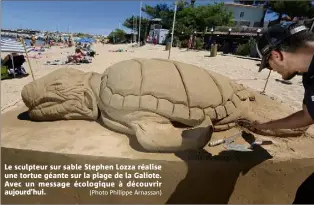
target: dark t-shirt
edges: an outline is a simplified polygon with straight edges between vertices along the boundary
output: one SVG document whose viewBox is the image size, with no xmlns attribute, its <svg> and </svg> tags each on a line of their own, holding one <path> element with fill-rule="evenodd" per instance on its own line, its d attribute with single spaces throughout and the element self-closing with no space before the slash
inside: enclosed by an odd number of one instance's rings
<svg viewBox="0 0 314 205">
<path fill-rule="evenodd" d="M 314 120 L 314 55 L 311 62 L 311 63 L 309 67 L 308 72 L 303 74 L 303 79 L 302 81 L 305 91 L 303 102 L 304 105 L 306 106 L 309 113 L 313 120 Z"/>
</svg>

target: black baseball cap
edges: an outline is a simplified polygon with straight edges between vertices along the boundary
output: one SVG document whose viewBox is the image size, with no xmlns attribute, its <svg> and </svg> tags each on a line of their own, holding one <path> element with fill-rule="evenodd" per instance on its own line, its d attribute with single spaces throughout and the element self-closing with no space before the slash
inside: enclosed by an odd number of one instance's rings
<svg viewBox="0 0 314 205">
<path fill-rule="evenodd" d="M 270 67 L 268 61 L 271 54 L 271 51 L 278 48 L 282 43 L 290 37 L 301 32 L 308 30 L 309 29 L 305 26 L 301 24 L 297 24 L 296 22 L 285 22 L 283 23 L 277 24 L 267 29 L 258 40 L 257 44 L 256 45 L 257 52 L 261 59 L 262 59 L 258 72 L 261 72 L 264 68 L 268 68 Z"/>
</svg>

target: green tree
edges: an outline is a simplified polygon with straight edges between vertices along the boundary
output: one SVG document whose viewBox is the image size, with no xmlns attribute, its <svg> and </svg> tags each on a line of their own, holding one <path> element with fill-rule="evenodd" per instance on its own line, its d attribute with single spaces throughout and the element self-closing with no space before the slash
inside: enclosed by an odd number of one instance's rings
<svg viewBox="0 0 314 205">
<path fill-rule="evenodd" d="M 139 21 L 139 16 L 133 16 L 128 18 L 124 21 L 123 26 L 132 30 L 133 32 L 138 33 L 139 27 L 139 25 L 138 25 Z M 146 33 L 148 32 L 149 20 L 146 18 L 142 17 L 141 20 L 141 37 L 142 39 L 146 37 Z M 136 21 L 138 22 L 136 25 L 137 25 L 137 26 L 133 28 L 133 22 Z"/>
<path fill-rule="evenodd" d="M 191 7 L 194 8 L 195 2 L 197 0 L 191 0 Z"/>
<path fill-rule="evenodd" d="M 161 24 L 164 29 L 171 29 L 172 27 L 173 18 L 174 12 L 174 4 L 170 5 L 166 4 L 158 4 L 154 6 L 147 5 L 141 10 L 145 13 L 152 19 L 155 18 L 160 18 L 161 20 Z M 177 14 L 179 13 L 186 8 L 189 7 L 189 3 L 183 0 L 179 0 L 177 4 Z"/>
<path fill-rule="evenodd" d="M 289 17 L 293 19 L 295 17 L 308 17 L 312 7 L 312 5 L 311 1 L 284 1 L 280 0 L 282 1 L 270 1 L 269 4 L 269 9 L 272 11 L 277 13 L 278 17 L 275 22 L 275 23 L 279 23 L 282 18 L 283 15 L 285 14 L 289 16 Z"/>
<path fill-rule="evenodd" d="M 189 7 L 184 8 L 181 12 L 178 13 L 177 18 L 178 19 L 176 24 L 175 35 L 185 34 L 186 36 L 190 35 L 195 31 L 205 31 L 206 27 L 214 27 L 222 25 L 230 26 L 233 25 L 233 17 L 232 13 L 226 10 L 223 6 L 223 4 L 216 4 L 212 5 L 198 6 L 193 8 Z"/>
<path fill-rule="evenodd" d="M 260 25 L 261 27 L 265 24 L 264 23 L 265 16 L 268 10 L 269 13 L 273 12 L 277 13 L 277 17 L 278 16 L 276 20 L 271 23 L 275 24 L 280 22 L 284 14 L 285 14 L 292 18 L 297 17 L 314 17 L 314 10 L 311 1 L 285 1 L 281 0 L 273 1 L 243 1 L 239 0 L 241 1 L 234 1 L 235 3 L 239 3 L 247 5 L 263 5 L 264 11 L 263 17 L 262 17 Z"/>
<path fill-rule="evenodd" d="M 142 11 L 151 19 L 156 18 L 160 18 L 161 22 L 162 28 L 166 29 L 170 29 L 172 28 L 172 24 L 174 12 L 174 7 L 167 4 L 158 4 L 154 6 L 146 5 L 142 8 Z M 133 29 L 133 22 L 134 20 L 138 22 L 139 22 L 139 16 L 133 16 L 128 18 L 124 21 L 123 26 L 132 30 L 137 33 L 139 28 L 137 24 L 137 27 Z M 149 19 L 142 17 L 141 20 L 141 38 L 145 38 L 150 29 L 149 26 Z M 188 3 L 182 0 L 178 2 L 177 8 L 177 12 L 179 12 L 189 5 Z"/>
<path fill-rule="evenodd" d="M 126 41 L 126 34 L 124 30 L 118 29 L 116 29 L 110 33 L 107 38 L 108 38 L 110 43 L 122 43 Z"/>
<path fill-rule="evenodd" d="M 195 31 L 205 31 L 206 27 L 213 27 L 223 25 L 231 26 L 233 18 L 232 13 L 226 10 L 222 3 L 218 4 L 212 4 L 192 7 L 188 2 L 182 0 L 177 2 L 177 11 L 175 29 L 175 36 L 182 36 L 182 32 L 186 37 L 190 35 Z M 174 4 L 169 5 L 165 4 L 158 4 L 154 6 L 146 5 L 142 8 L 142 12 L 146 13 L 149 18 L 160 18 L 161 20 L 162 27 L 170 30 L 172 27 L 174 11 Z M 142 17 L 141 36 L 146 37 L 147 31 L 148 33 L 149 20 Z M 135 17 L 133 16 L 126 19 L 123 25 L 129 29 L 133 29 L 133 21 Z M 133 30 L 138 33 L 138 27 Z"/>
<path fill-rule="evenodd" d="M 72 36 L 82 38 L 88 37 L 88 38 L 92 36 L 89 34 L 80 33 L 76 33 Z"/>
<path fill-rule="evenodd" d="M 154 6 L 146 5 L 142 9 L 142 11 L 148 15 L 151 19 L 158 18 L 162 19 L 161 20 L 162 27 L 166 29 L 170 29 L 171 27 L 171 14 L 173 17 L 173 10 L 166 4 L 158 4 Z"/>
<path fill-rule="evenodd" d="M 314 7 L 312 4 L 311 8 L 310 8 L 307 16 L 310 18 L 313 18 L 314 16 Z"/>
</svg>

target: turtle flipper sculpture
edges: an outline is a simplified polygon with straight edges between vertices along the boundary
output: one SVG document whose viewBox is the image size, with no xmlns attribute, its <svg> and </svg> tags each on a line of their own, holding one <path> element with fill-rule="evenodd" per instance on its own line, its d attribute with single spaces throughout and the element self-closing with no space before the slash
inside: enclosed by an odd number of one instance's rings
<svg viewBox="0 0 314 205">
<path fill-rule="evenodd" d="M 212 133 L 212 123 L 209 117 L 207 117 L 198 125 L 193 127 L 181 126 L 175 126 L 171 120 L 160 115 L 155 113 L 142 111 L 137 111 L 125 116 L 125 123 L 131 130 L 130 134 L 136 136 L 138 141 L 144 149 L 153 152 L 173 152 L 185 150 L 201 149 L 208 143 L 211 137 Z M 107 125 L 109 127 L 113 127 L 108 124 Z"/>
<path fill-rule="evenodd" d="M 68 68 L 55 71 L 25 86 L 22 91 L 22 98 L 29 110 L 29 114 L 32 119 L 41 121 L 52 120 L 76 119 L 93 120 L 100 118 L 104 126 L 119 132 L 136 136 L 138 141 L 147 151 L 156 152 L 172 152 L 203 148 L 209 141 L 213 131 L 225 130 L 235 126 L 235 121 L 241 117 L 243 108 L 242 103 L 254 100 L 254 95 L 228 78 L 213 72 L 209 72 L 199 67 L 179 62 L 159 59 L 133 59 L 117 63 L 106 69 L 103 75 L 95 73 L 90 73 Z"/>
</svg>

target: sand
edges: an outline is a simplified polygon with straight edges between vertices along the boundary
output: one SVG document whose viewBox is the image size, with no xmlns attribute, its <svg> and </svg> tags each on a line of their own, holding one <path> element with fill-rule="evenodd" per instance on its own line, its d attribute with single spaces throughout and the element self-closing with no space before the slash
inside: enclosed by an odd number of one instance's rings
<svg viewBox="0 0 314 205">
<path fill-rule="evenodd" d="M 161 164 L 163 168 L 161 181 L 165 184 L 162 196 L 142 197 L 107 197 L 105 202 L 103 196 L 89 197 L 86 189 L 48 189 L 49 195 L 45 197 L 29 197 L 26 203 L 155 203 L 288 203 L 292 203 L 298 186 L 314 171 L 314 160 L 312 130 L 308 131 L 308 135 L 299 137 L 286 137 L 282 138 L 245 133 L 238 143 L 245 144 L 255 138 L 271 142 L 271 144 L 260 147 L 253 152 L 249 153 L 226 152 L 223 146 L 207 147 L 196 153 L 157 154 L 144 152 L 132 137 L 121 134 L 105 129 L 96 122 L 82 121 L 30 122 L 25 112 L 26 108 L 21 101 L 20 93 L 24 85 L 32 80 L 31 75 L 26 78 L 2 81 L 2 94 L 1 99 L 2 107 L 2 154 L 6 163 L 35 163 L 48 164 L 88 163 L 95 164 L 100 163 L 111 164 L 118 163 L 129 164 L 150 163 Z M 258 72 L 257 61 L 219 55 L 215 58 L 206 57 L 209 52 L 202 51 L 198 52 L 173 49 L 172 59 L 197 65 L 224 75 L 256 91 L 256 103 L 252 105 L 251 109 L 265 120 L 280 118 L 300 109 L 303 96 L 303 89 L 300 76 L 293 79 L 290 86 L 274 80 L 281 77 L 277 74 L 272 74 L 266 92 L 267 96 L 257 94 L 263 88 L 268 71 Z M 168 54 L 162 46 L 153 46 L 149 45 L 139 48 L 132 48 L 127 45 L 96 45 L 97 55 L 91 64 L 68 66 L 85 71 L 103 72 L 107 67 L 122 60 L 138 57 L 152 58 L 167 58 Z M 31 60 L 36 78 L 40 77 L 63 66 L 47 66 L 42 64 L 48 59 L 62 59 L 62 52 L 69 52 L 74 49 L 60 49 L 54 48 L 45 54 L 47 58 Z M 238 132 L 240 128 L 234 128 L 227 131 L 213 134 L 212 141 L 229 136 Z M 3 202 L 8 203 L 25 203 L 25 197 L 4 197 Z M 107 51 L 123 47 L 133 52 L 116 53 Z M 273 101 L 269 96 L 278 99 Z"/>
<path fill-rule="evenodd" d="M 135 138 L 114 132 L 105 129 L 96 122 L 82 121 L 31 122 L 27 116 L 25 106 L 3 113 L 2 132 L 2 162 L 8 164 L 46 164 L 51 165 L 78 164 L 82 165 L 87 164 L 95 165 L 100 164 L 110 165 L 121 164 L 127 165 L 156 164 L 162 166 L 160 173 L 162 177 L 159 181 L 163 183 L 161 196 L 130 196 L 126 197 L 116 196 L 89 196 L 89 188 L 68 188 L 64 189 L 46 188 L 46 196 L 19 197 L 3 196 L 2 202 L 11 204 L 24 203 L 89 204 L 112 203 L 141 203 L 145 204 L 184 203 L 241 203 L 292 204 L 297 189 L 300 185 L 314 170 L 313 138 L 304 136 L 299 138 L 277 138 L 246 133 L 236 142 L 242 144 L 255 138 L 269 141 L 273 143 L 259 147 L 252 152 L 243 152 L 225 151 L 222 145 L 215 147 L 206 147 L 202 150 L 196 152 L 168 153 L 163 154 L 147 153 L 142 150 Z M 260 104 L 253 108 L 262 115 L 267 114 L 271 110 L 278 107 L 278 103 L 268 99 L 264 96 L 257 96 L 257 103 L 268 102 L 267 104 Z M 212 140 L 216 140 L 239 132 L 238 127 L 224 132 L 213 133 Z M 288 113 L 290 108 L 284 105 L 273 112 L 273 118 Z M 44 171 L 39 173 L 49 173 L 49 171 Z M 88 171 L 92 174 L 96 172 Z M 127 190 L 135 190 L 131 188 Z"/>
<path fill-rule="evenodd" d="M 269 72 L 265 70 L 260 73 L 257 72 L 260 61 L 250 60 L 227 56 L 218 55 L 214 58 L 208 57 L 210 52 L 204 51 L 187 51 L 184 49 L 180 50 L 173 47 L 171 54 L 171 59 L 176 60 L 195 65 L 211 70 L 226 76 L 238 82 L 255 90 L 262 91 L 265 84 L 265 80 Z M 123 60 L 135 58 L 168 58 L 168 51 L 164 51 L 165 46 L 158 46 L 148 45 L 138 48 L 133 48 L 129 45 L 106 45 L 96 44 L 95 48 L 98 54 L 93 60 L 92 64 L 70 65 L 66 65 L 66 67 L 71 67 L 85 71 L 93 71 L 101 73 L 109 66 Z M 276 73 L 272 73 L 266 90 L 266 94 L 271 97 L 275 98 L 290 106 L 295 110 L 301 109 L 304 91 L 301 81 L 301 76 L 298 76 L 291 80 L 292 84 L 289 85 L 276 81 L 276 79 L 281 79 L 280 75 Z M 20 105 L 21 95 L 21 91 L 24 85 L 32 81 L 31 75 L 27 77 L 20 79 L 5 80 L 1 82 L 1 109 L 2 113 L 8 110 L 14 104 Z M 62 48 L 54 47 L 43 54 L 43 58 L 39 59 L 31 59 L 31 64 L 34 71 L 35 78 L 38 78 L 46 74 L 64 66 L 60 65 L 44 65 L 47 60 L 65 60 L 66 56 L 74 52 L 74 48 Z M 112 52 L 108 50 L 114 50 L 119 48 L 127 49 L 129 51 L 120 53 Z M 24 65 L 29 72 L 28 65 L 26 62 Z M 34 55 L 32 52 L 30 55 Z"/>
</svg>

